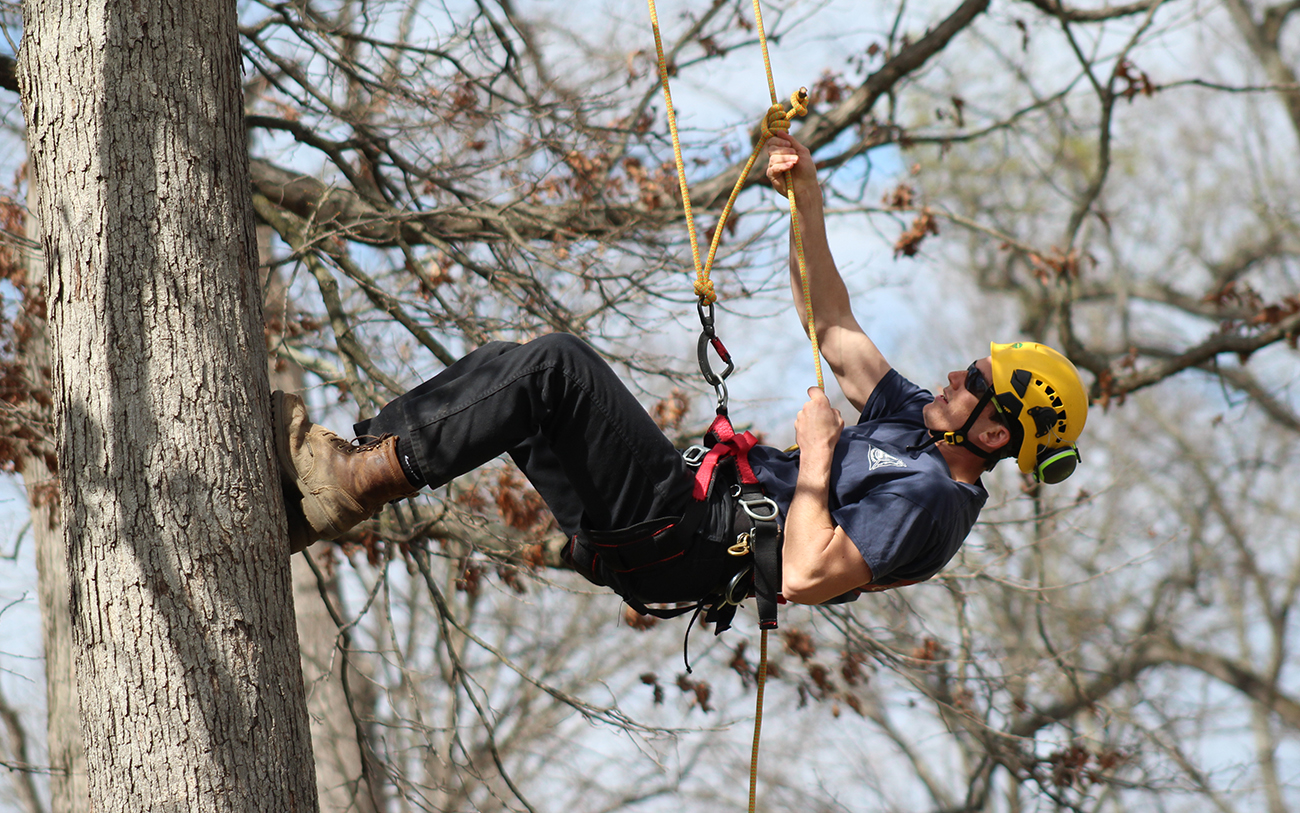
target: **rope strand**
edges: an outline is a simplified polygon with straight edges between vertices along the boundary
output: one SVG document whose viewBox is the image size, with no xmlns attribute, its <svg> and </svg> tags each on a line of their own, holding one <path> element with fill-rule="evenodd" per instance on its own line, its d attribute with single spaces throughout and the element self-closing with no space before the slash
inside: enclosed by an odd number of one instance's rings
<svg viewBox="0 0 1300 813">
<path fill-rule="evenodd" d="M 751 765 L 749 795 L 749 813 L 755 813 L 756 804 L 757 772 L 765 684 L 767 673 L 767 661 L 768 629 L 762 629 L 760 640 L 760 660 L 757 674 L 756 687 L 756 718 L 751 753 Z"/>
</svg>

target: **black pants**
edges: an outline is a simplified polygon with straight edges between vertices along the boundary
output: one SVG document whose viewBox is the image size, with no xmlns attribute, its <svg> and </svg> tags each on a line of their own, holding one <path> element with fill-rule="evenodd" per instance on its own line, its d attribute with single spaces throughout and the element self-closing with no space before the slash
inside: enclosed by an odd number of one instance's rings
<svg viewBox="0 0 1300 813">
<path fill-rule="evenodd" d="M 478 348 L 430 380 L 387 404 L 377 417 L 356 425 L 357 435 L 394 434 L 405 441 L 428 485 L 436 487 L 507 452 L 546 502 L 569 538 L 581 528 L 609 532 L 660 517 L 680 516 L 692 500 L 693 475 L 679 453 L 607 364 L 584 341 L 567 334 L 552 334 L 524 344 L 497 342 Z"/>
</svg>

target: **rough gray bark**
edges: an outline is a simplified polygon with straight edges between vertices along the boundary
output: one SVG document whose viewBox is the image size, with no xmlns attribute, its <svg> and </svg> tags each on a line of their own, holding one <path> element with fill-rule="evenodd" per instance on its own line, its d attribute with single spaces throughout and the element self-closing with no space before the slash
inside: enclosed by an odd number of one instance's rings
<svg viewBox="0 0 1300 813">
<path fill-rule="evenodd" d="M 70 578 L 69 601 L 91 802 L 96 811 L 314 811 L 316 794 L 292 611 L 285 522 L 271 448 L 267 385 L 240 85 L 234 4 L 147 0 L 130 4 L 33 0 L 26 5 L 20 74 L 34 175 L 40 186 L 61 494 Z"/>
</svg>

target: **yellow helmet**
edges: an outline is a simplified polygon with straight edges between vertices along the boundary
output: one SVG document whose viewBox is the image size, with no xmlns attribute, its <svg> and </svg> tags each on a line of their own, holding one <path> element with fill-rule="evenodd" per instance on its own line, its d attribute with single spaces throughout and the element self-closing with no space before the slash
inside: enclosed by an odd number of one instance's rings
<svg viewBox="0 0 1300 813">
<path fill-rule="evenodd" d="M 1042 482 L 1055 483 L 1062 481 L 1072 473 L 1080 459 L 1076 443 L 1086 423 L 1088 403 L 1087 393 L 1076 368 L 1064 355 L 1046 345 L 1030 342 L 991 343 L 992 383 L 995 406 L 1006 420 L 1013 436 L 1008 445 L 1008 456 L 1015 456 L 1020 470 Z"/>
</svg>

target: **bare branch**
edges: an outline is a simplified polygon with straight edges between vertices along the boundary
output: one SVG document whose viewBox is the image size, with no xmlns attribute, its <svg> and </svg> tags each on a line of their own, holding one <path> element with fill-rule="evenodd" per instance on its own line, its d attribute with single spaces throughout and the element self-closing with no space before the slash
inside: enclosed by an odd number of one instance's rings
<svg viewBox="0 0 1300 813">
<path fill-rule="evenodd" d="M 1066 7 L 1058 0 L 1026 0 L 1032 5 L 1049 16 L 1071 23 L 1095 23 L 1124 18 L 1148 12 L 1163 2 L 1163 0 L 1144 0 L 1117 6 L 1107 6 L 1097 9 L 1083 9 Z"/>
</svg>

